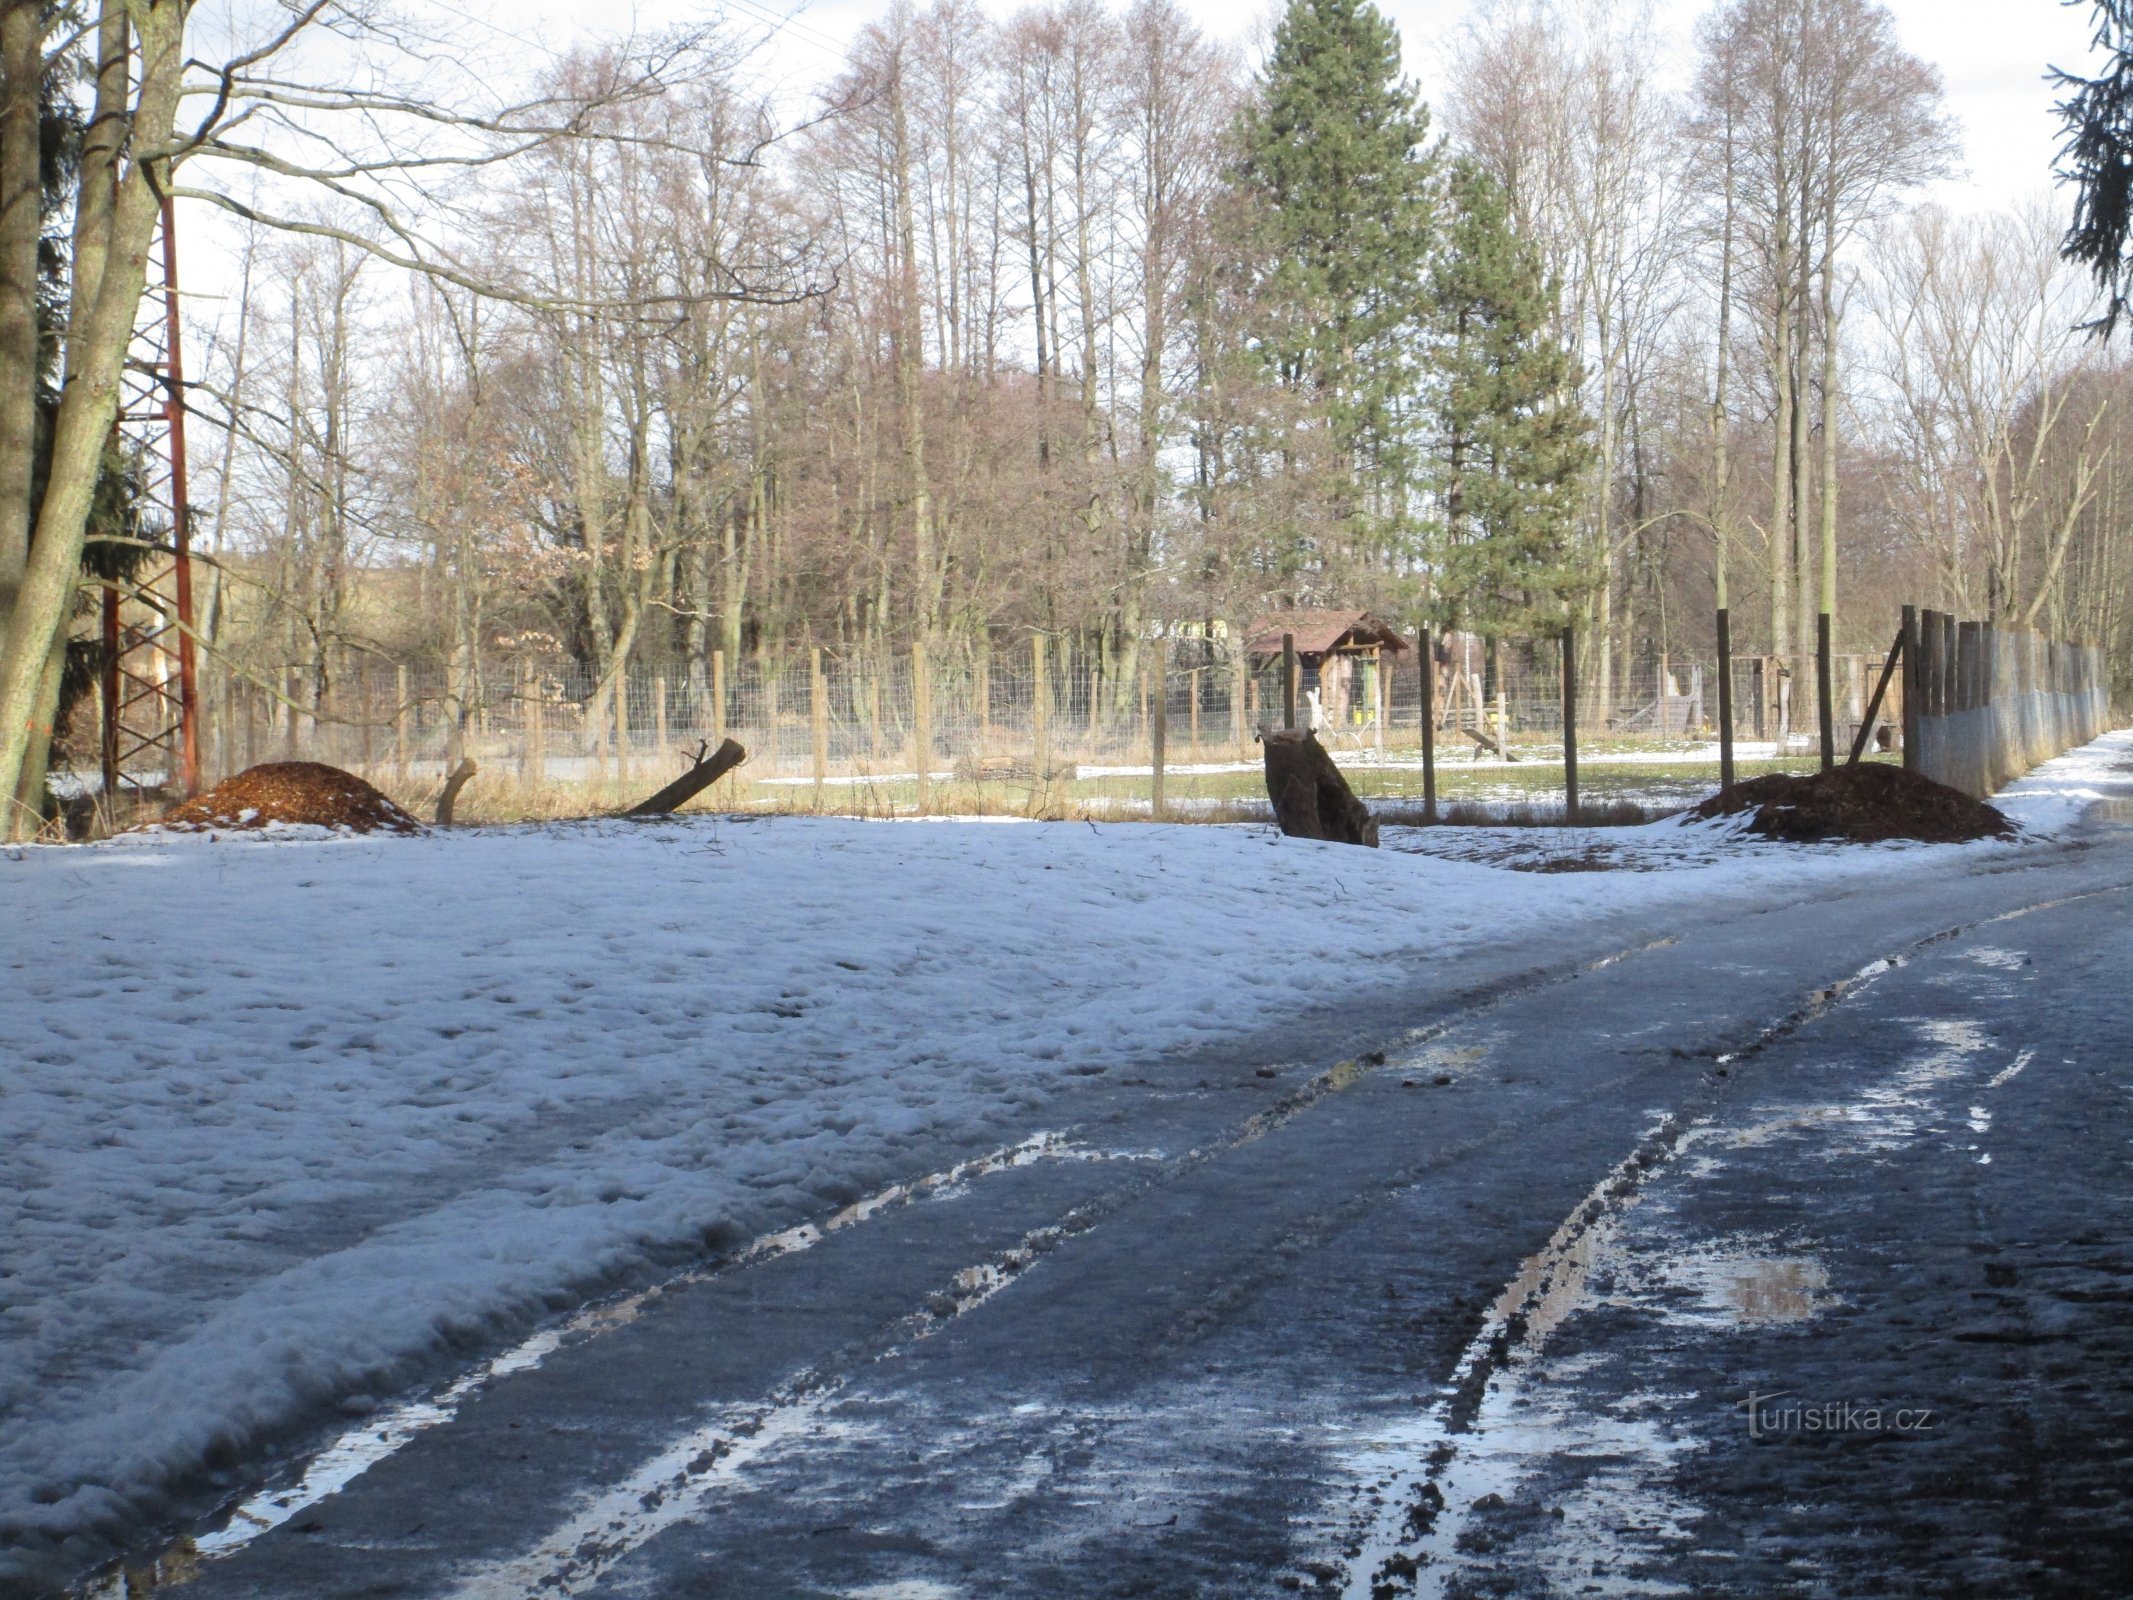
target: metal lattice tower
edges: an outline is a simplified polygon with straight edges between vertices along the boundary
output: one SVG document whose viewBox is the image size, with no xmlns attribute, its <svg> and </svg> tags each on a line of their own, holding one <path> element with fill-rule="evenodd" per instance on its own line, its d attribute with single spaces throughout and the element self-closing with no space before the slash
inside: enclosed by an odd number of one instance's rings
<svg viewBox="0 0 2133 1600">
<path fill-rule="evenodd" d="M 196 652 L 190 559 L 184 388 L 173 202 L 165 197 L 150 260 L 150 275 L 123 375 L 116 430 L 120 447 L 137 469 L 140 536 L 158 547 L 135 573 L 126 596 L 106 587 L 102 600 L 102 636 L 104 644 L 102 764 L 105 796 L 114 805 L 125 790 L 173 789 L 187 795 L 199 787 L 200 759 Z"/>
</svg>

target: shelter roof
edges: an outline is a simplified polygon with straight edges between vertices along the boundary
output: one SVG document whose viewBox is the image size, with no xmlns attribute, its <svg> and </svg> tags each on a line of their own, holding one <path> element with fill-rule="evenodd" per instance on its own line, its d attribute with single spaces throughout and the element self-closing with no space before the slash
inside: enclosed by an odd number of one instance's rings
<svg viewBox="0 0 2133 1600">
<path fill-rule="evenodd" d="M 1319 608 L 1271 614 L 1255 619 L 1246 630 L 1246 652 L 1261 657 L 1280 655 L 1283 634 L 1292 634 L 1298 655 L 1321 656 L 1329 653 L 1360 652 L 1377 646 L 1396 652 L 1410 648 L 1395 627 L 1360 610 L 1341 610 Z"/>
</svg>

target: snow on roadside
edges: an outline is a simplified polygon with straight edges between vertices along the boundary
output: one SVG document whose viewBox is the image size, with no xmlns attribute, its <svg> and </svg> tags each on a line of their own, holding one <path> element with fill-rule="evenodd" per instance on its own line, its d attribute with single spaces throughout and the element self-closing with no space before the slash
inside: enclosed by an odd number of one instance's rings
<svg viewBox="0 0 2133 1600">
<path fill-rule="evenodd" d="M 1286 841 L 1261 827 L 698 820 L 662 825 L 594 823 L 394 839 L 140 838 L 104 847 L 13 850 L 1 864 L 0 1162 L 0 1589 L 71 1535 L 136 1531 L 173 1487 L 248 1459 L 261 1440 L 330 1404 L 358 1415 L 377 1397 L 634 1268 L 815 1214 L 911 1170 L 920 1142 L 971 1142 L 1026 1130 L 1077 1075 L 1249 1032 L 1301 1007 L 1429 978 L 1425 948 L 1357 953 L 1352 908 L 1456 946 L 1514 941 L 1531 928 L 1731 893 L 1798 892 L 1885 866 L 1890 850 L 1720 852 L 1669 872 L 1538 875 L 1400 853 Z"/>
<path fill-rule="evenodd" d="M 2075 822 L 2093 803 L 2121 795 L 2133 770 L 2133 727 L 2108 733 L 2096 740 L 2037 767 L 1994 797 L 1993 803 L 2021 827 L 2039 837 L 2059 833 Z"/>
</svg>

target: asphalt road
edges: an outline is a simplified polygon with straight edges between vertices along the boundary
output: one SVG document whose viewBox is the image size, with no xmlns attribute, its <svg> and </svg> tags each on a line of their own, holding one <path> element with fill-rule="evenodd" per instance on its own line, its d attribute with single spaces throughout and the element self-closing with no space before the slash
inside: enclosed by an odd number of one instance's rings
<svg viewBox="0 0 2133 1600">
<path fill-rule="evenodd" d="M 2069 842 L 1999 854 L 1973 872 L 1896 873 L 1848 895 L 1719 907 L 1670 930 L 1616 923 L 1456 966 L 1423 1015 L 1406 996 L 1207 1056 L 1120 1066 L 1019 1150 L 939 1152 L 943 1179 L 576 1322 L 538 1360 L 475 1382 L 337 1493 L 258 1498 L 190 1574 L 187 1597 L 601 1595 L 941 1599 L 992 1596 L 2133 1593 L 2133 1514 L 2124 1497 L 2133 1432 L 2133 826 L 2099 815 Z"/>
</svg>

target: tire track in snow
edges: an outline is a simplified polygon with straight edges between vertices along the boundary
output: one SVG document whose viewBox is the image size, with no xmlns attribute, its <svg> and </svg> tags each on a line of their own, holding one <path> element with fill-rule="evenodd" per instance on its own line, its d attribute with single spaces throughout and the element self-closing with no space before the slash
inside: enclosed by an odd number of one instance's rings
<svg viewBox="0 0 2133 1600">
<path fill-rule="evenodd" d="M 979 1308 L 1023 1275 L 1053 1246 L 1123 1210 L 1147 1192 L 1268 1135 L 1393 1062 L 1508 1001 L 1679 941 L 1666 935 L 1566 968 L 1547 969 L 1487 987 L 1432 1022 L 1405 1031 L 1396 1047 L 1338 1062 L 1265 1110 L 1247 1117 L 1225 1137 L 1162 1161 L 1147 1183 L 1113 1190 L 1024 1235 L 1016 1247 L 956 1274 L 950 1285 L 835 1364 L 827 1362 L 805 1369 L 760 1401 L 732 1407 L 670 1442 L 628 1475 L 594 1494 L 522 1556 L 483 1565 L 451 1592 L 452 1600 L 503 1600 L 532 1593 L 567 1596 L 580 1593 L 666 1528 L 694 1517 L 714 1493 L 737 1484 L 747 1465 L 782 1448 L 821 1439 L 821 1414 L 859 1372 L 895 1359 L 954 1320 Z"/>
<path fill-rule="evenodd" d="M 556 1325 L 533 1334 L 438 1392 L 400 1403 L 350 1429 L 308 1461 L 296 1483 L 260 1490 L 236 1504 L 224 1525 L 193 1540 L 187 1555 L 202 1560 L 225 1559 L 277 1526 L 338 1493 L 422 1435 L 453 1420 L 463 1406 L 500 1377 L 537 1368 L 560 1350 L 577 1347 L 634 1321 L 656 1302 L 682 1289 L 754 1265 L 810 1249 L 828 1237 L 900 1207 L 945 1196 L 971 1180 L 1049 1160 L 1151 1159 L 1144 1153 L 1103 1151 L 1073 1142 L 1068 1134 L 1048 1131 L 923 1177 L 889 1186 L 838 1210 L 827 1218 L 762 1235 L 729 1256 L 622 1297 L 585 1308 Z M 87 1600 L 125 1600 L 127 1579 L 123 1569 L 74 1592 Z"/>
<path fill-rule="evenodd" d="M 1402 1431 L 1395 1464 L 1375 1484 L 1378 1508 L 1365 1528 L 1348 1542 L 1336 1569 L 1345 1600 L 1387 1600 L 1405 1590 L 1418 1596 L 1442 1594 L 1466 1509 L 1438 1486 L 1454 1477 L 1460 1457 L 1459 1439 L 1473 1432 L 1488 1387 L 1518 1359 L 1538 1356 L 1552 1333 L 1583 1305 L 1588 1270 L 1624 1211 L 1640 1199 L 1645 1183 L 1676 1155 L 1692 1120 L 1677 1113 L 1661 1119 L 1589 1192 L 1494 1298 L 1476 1333 L 1465 1347 L 1439 1400 Z M 2073 903 L 2133 889 L 2133 883 L 2121 883 L 2045 899 L 1931 933 L 1811 994 L 1801 1006 L 1739 1048 L 1714 1057 L 1721 1072 L 1754 1056 L 1818 1020 L 1927 949 L 1987 927 Z"/>
<path fill-rule="evenodd" d="M 297 1482 L 254 1492 L 223 1514 L 222 1525 L 176 1547 L 182 1562 L 226 1560 L 269 1531 L 348 1488 L 367 1472 L 423 1435 L 452 1421 L 466 1404 L 497 1379 L 538 1367 L 551 1356 L 627 1325 L 661 1298 L 691 1285 L 804 1249 L 892 1209 L 937 1197 L 975 1178 L 1048 1160 L 1164 1160 L 1155 1152 L 1105 1152 L 1072 1142 L 1072 1130 L 1042 1133 L 934 1174 L 890 1186 L 825 1218 L 761 1236 L 734 1254 L 622 1298 L 588 1307 L 553 1328 L 542 1329 L 438 1392 L 400 1403 L 346 1431 L 305 1465 Z M 1205 1162 L 1275 1131 L 1324 1100 L 1497 1006 L 1679 942 L 1669 935 L 1632 943 L 1596 958 L 1535 970 L 1469 991 L 1431 1022 L 1407 1030 L 1386 1050 L 1339 1062 L 1268 1107 L 1244 1119 L 1228 1137 L 1164 1161 L 1159 1182 L 1171 1181 Z M 122 1566 L 70 1592 L 76 1600 L 123 1600 L 124 1571 Z M 769 1446 L 754 1442 L 741 1456 L 721 1455 L 727 1469 L 705 1488 L 727 1481 Z M 1142 1191 L 1117 1191 L 1102 1208 L 1105 1215 Z M 806 1402 L 787 1385 L 776 1392 L 790 1409 Z M 764 1417 L 783 1414 L 774 1404 Z M 751 1440 L 761 1426 L 749 1422 Z"/>
</svg>

